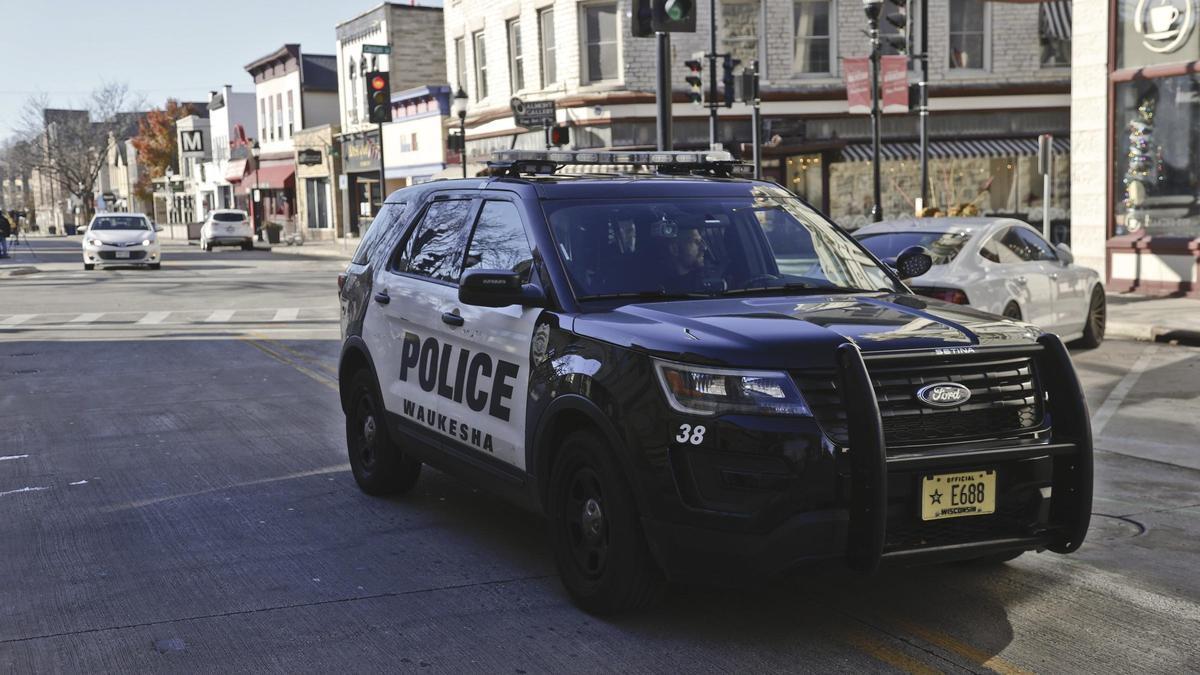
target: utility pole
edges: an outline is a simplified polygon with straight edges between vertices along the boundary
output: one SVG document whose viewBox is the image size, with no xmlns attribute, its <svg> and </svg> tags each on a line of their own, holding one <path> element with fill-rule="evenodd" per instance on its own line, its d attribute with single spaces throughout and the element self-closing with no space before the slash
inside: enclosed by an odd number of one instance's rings
<svg viewBox="0 0 1200 675">
<path fill-rule="evenodd" d="M 384 146 L 383 123 L 378 123 L 379 143 L 379 169 L 380 199 L 379 203 L 381 211 L 387 197 L 386 190 L 386 181 L 384 157 Z"/>
<path fill-rule="evenodd" d="M 709 121 L 709 133 L 710 149 L 715 149 L 717 145 L 717 121 L 718 117 L 717 106 L 718 97 L 716 67 L 717 59 L 717 37 L 716 20 L 717 5 L 716 0 L 710 0 L 710 15 L 709 48 L 708 58 L 709 64 L 710 94 L 708 102 L 710 112 Z"/>
<path fill-rule="evenodd" d="M 872 131 L 872 158 L 873 184 L 872 189 L 873 203 L 870 214 L 870 222 L 880 222 L 882 218 L 881 197 L 880 146 L 881 125 L 880 86 L 880 38 L 878 22 L 883 0 L 864 0 L 864 7 L 868 20 L 871 46 L 870 65 L 872 105 L 871 109 Z"/>
<path fill-rule="evenodd" d="M 919 94 L 920 169 L 920 200 L 916 215 L 929 206 L 928 145 L 928 119 L 929 115 L 928 92 L 929 71 L 928 30 L 928 8 L 929 0 L 920 0 L 920 20 L 921 47 L 919 57 L 921 64 L 921 78 L 918 84 Z"/>
<path fill-rule="evenodd" d="M 751 94 L 752 108 L 752 143 L 753 149 L 752 153 L 754 166 L 754 177 L 757 181 L 762 179 L 761 166 L 761 115 L 759 87 L 759 61 L 754 59 L 751 63 L 752 71 L 752 90 Z"/>
<path fill-rule="evenodd" d="M 657 31 L 657 62 L 656 85 L 657 119 L 657 146 L 659 151 L 668 151 L 673 149 L 672 130 L 672 107 L 670 79 L 670 33 L 665 31 Z"/>
</svg>

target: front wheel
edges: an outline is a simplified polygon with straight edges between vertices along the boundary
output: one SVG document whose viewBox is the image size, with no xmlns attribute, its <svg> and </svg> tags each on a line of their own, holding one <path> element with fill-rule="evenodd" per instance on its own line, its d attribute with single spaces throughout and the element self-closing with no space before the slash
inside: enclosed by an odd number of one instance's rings
<svg viewBox="0 0 1200 675">
<path fill-rule="evenodd" d="M 420 475 L 422 463 L 405 455 L 400 448 L 393 443 L 387 430 L 386 411 L 378 398 L 372 377 L 368 371 L 361 370 L 350 379 L 350 405 L 346 415 L 346 432 L 349 460 L 356 483 L 364 493 L 374 496 L 395 495 L 407 493 L 415 486 Z"/>
<path fill-rule="evenodd" d="M 552 470 L 549 487 L 549 510 L 552 548 L 561 580 L 575 603 L 585 611 L 603 615 L 647 607 L 657 599 L 663 585 L 663 578 L 653 559 L 645 540 L 633 496 L 610 450 L 595 434 L 581 430 L 566 437 Z"/>
<path fill-rule="evenodd" d="M 94 270 L 95 266 L 94 264 L 88 263 L 84 263 L 83 266 L 84 270 L 89 271 L 90 271 Z"/>
<path fill-rule="evenodd" d="M 1083 335 L 1077 342 L 1077 346 L 1089 349 L 1099 347 L 1104 338 L 1106 323 L 1106 297 L 1102 288 L 1098 286 L 1093 291 L 1089 302 L 1088 313 L 1085 321 Z"/>
<path fill-rule="evenodd" d="M 161 263 L 152 263 L 148 265 L 149 269 L 153 270 L 157 270 L 161 269 Z"/>
</svg>

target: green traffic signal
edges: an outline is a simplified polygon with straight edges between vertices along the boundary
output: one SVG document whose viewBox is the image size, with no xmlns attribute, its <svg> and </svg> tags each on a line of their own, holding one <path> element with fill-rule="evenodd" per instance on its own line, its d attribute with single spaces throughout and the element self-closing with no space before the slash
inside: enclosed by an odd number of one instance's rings
<svg viewBox="0 0 1200 675">
<path fill-rule="evenodd" d="M 691 0 L 667 0 L 664 5 L 664 12 L 671 21 L 680 21 L 688 17 L 693 10 L 693 6 Z"/>
</svg>

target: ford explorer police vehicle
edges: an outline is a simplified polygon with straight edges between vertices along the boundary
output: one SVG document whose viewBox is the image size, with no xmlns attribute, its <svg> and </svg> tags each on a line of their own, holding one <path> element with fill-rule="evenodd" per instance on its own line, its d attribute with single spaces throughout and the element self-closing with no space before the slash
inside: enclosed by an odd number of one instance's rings
<svg viewBox="0 0 1200 675">
<path fill-rule="evenodd" d="M 435 181 L 391 193 L 339 283 L 343 337 L 339 374 L 350 463 L 359 488 L 373 496 L 411 491 L 424 464 L 463 477 L 547 516 L 557 568 L 573 601 L 590 612 L 609 612 L 644 606 L 667 580 L 734 582 L 765 578 L 809 563 L 842 564 L 870 573 L 881 565 L 975 559 L 1001 562 L 1027 551 L 1073 552 L 1088 529 L 1092 484 L 1092 441 L 1086 404 L 1068 353 L 1057 336 L 1014 321 L 912 294 L 901 280 L 928 270 L 929 255 L 915 248 L 884 264 L 801 199 L 772 183 L 740 179 L 728 153 L 502 152 L 487 178 Z M 565 174 L 567 164 L 594 164 L 593 173 Z"/>
</svg>

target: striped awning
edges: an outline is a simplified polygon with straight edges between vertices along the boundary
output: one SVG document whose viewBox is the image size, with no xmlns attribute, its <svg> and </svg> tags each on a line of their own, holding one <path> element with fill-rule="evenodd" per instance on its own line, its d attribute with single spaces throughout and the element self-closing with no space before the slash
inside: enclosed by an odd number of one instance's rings
<svg viewBox="0 0 1200 675">
<path fill-rule="evenodd" d="M 1041 4 L 1041 29 L 1044 36 L 1060 40 L 1070 40 L 1072 32 L 1072 10 L 1070 0 L 1049 0 Z"/>
<path fill-rule="evenodd" d="M 1038 148 L 1037 138 L 1016 138 L 1014 139 L 997 139 L 942 141 L 930 141 L 929 146 L 929 157 L 933 159 L 995 157 L 1036 156 Z M 883 143 L 880 147 L 881 160 L 915 160 L 920 158 L 920 144 L 915 142 Z M 846 161 L 869 161 L 872 156 L 872 148 L 870 144 L 851 144 L 842 149 L 842 158 Z M 1055 138 L 1052 145 L 1054 154 L 1060 155 L 1069 153 L 1069 138 Z"/>
</svg>

